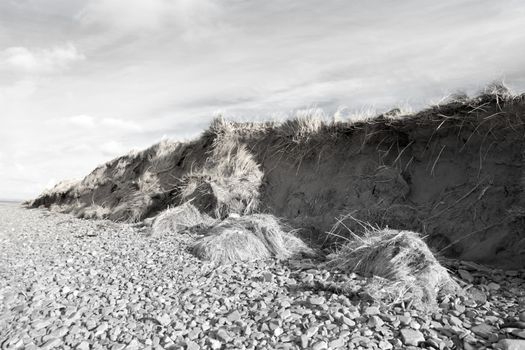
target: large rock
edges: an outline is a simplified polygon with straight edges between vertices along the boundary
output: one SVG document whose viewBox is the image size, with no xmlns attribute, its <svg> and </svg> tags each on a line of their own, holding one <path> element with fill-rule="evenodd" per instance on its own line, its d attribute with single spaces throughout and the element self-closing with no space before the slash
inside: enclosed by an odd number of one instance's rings
<svg viewBox="0 0 525 350">
<path fill-rule="evenodd" d="M 399 332 L 401 332 L 401 336 L 404 344 L 408 346 L 417 346 L 421 343 L 425 341 L 425 339 L 422 333 L 416 330 L 408 328 L 404 328 Z"/>
<path fill-rule="evenodd" d="M 504 350 L 524 350 L 525 348 L 525 340 L 509 339 L 502 339 L 496 344 L 497 348 Z"/>
<path fill-rule="evenodd" d="M 497 334 L 497 329 L 493 326 L 482 323 L 471 328 L 471 331 L 475 334 L 486 339 L 489 339 L 493 334 Z"/>
</svg>

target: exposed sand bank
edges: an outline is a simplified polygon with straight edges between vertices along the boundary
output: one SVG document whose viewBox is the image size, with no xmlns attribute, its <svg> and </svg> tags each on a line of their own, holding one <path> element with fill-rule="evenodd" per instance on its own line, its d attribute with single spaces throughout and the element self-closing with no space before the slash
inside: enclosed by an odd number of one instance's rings
<svg viewBox="0 0 525 350">
<path fill-rule="evenodd" d="M 200 138 L 188 143 L 164 141 L 141 152 L 125 155 L 100 166 L 80 182 L 63 183 L 29 203 L 33 207 L 42 206 L 88 218 L 108 218 L 115 221 L 139 221 L 152 216 L 169 206 L 193 199 L 200 209 L 219 218 L 230 212 L 242 213 L 256 211 L 273 214 L 287 220 L 310 245 L 331 245 L 335 237 L 326 235 L 338 217 L 351 213 L 353 218 L 379 226 L 420 232 L 433 249 L 452 257 L 504 266 L 525 267 L 525 196 L 524 191 L 525 97 L 512 95 L 499 87 L 474 98 L 459 97 L 445 104 L 429 108 L 413 115 L 397 115 L 393 113 L 362 122 L 325 122 L 311 118 L 300 118 L 281 123 L 236 123 L 217 119 Z M 345 223 L 357 232 L 361 229 L 354 219 Z"/>
</svg>

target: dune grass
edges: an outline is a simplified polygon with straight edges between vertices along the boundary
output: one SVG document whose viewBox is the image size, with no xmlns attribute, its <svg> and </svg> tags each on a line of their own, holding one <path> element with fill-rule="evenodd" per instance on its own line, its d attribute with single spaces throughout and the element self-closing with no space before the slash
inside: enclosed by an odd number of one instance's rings
<svg viewBox="0 0 525 350">
<path fill-rule="evenodd" d="M 313 254 L 312 250 L 291 232 L 284 229 L 283 225 L 272 215 L 264 214 L 254 214 L 241 217 L 232 216 L 213 227 L 200 239 L 193 246 L 192 251 L 198 257 L 204 260 L 209 260 L 220 263 L 231 263 L 241 261 L 250 261 L 273 257 L 280 259 L 285 259 L 297 254 Z"/>
<path fill-rule="evenodd" d="M 96 204 L 92 204 L 91 206 L 84 208 L 79 212 L 78 217 L 86 219 L 105 219 L 110 215 L 111 211 L 110 209 L 101 205 Z"/>
<path fill-rule="evenodd" d="M 215 221 L 210 216 L 203 214 L 194 206 L 190 203 L 186 202 L 176 207 L 166 209 L 159 214 L 155 219 L 152 226 L 152 234 L 157 236 L 164 234 L 178 234 L 188 229 L 196 227 L 206 228 L 214 224 Z"/>
<path fill-rule="evenodd" d="M 132 152 L 98 167 L 81 181 L 60 184 L 27 204 L 31 206 L 48 206 L 56 202 L 66 211 L 75 212 L 93 204 L 102 205 L 110 210 L 110 219 L 118 221 L 139 221 L 170 205 L 191 200 L 197 208 L 217 218 L 226 218 L 230 213 L 247 214 L 255 212 L 260 205 L 260 192 L 263 174 L 250 147 L 260 154 L 260 144 L 268 145 L 264 155 L 296 162 L 298 170 L 303 161 L 316 154 L 316 161 L 333 150 L 336 142 L 357 137 L 363 146 L 368 143 L 387 144 L 395 145 L 386 151 L 380 150 L 381 162 L 387 155 L 392 155 L 395 166 L 401 167 L 400 155 L 410 153 L 415 144 L 411 142 L 404 144 L 396 159 L 395 152 L 400 135 L 405 135 L 407 130 L 433 130 L 429 140 L 437 138 L 439 133 L 460 132 L 465 135 L 467 145 L 471 139 L 470 135 L 489 134 L 495 130 L 510 130 L 518 135 L 525 120 L 519 108 L 525 99 L 525 95 L 516 95 L 502 84 L 491 84 L 477 96 L 469 97 L 463 94 L 454 94 L 436 105 L 414 114 L 407 114 L 399 109 L 372 117 L 372 112 L 363 113 L 366 119 L 348 115 L 330 119 L 317 109 L 306 110 L 283 122 L 232 122 L 220 117 L 213 120 L 210 126 L 199 139 L 188 143 L 165 140 L 141 152 Z M 441 148 L 431 163 L 431 175 L 439 166 L 439 160 L 450 150 Z M 191 167 L 185 166 L 171 172 L 183 159 L 191 159 L 196 165 Z M 197 154 L 199 158 L 193 158 L 187 154 Z M 405 165 L 405 169 L 411 164 L 411 160 Z"/>
<path fill-rule="evenodd" d="M 361 235 L 350 232 L 350 238 L 346 239 L 344 244 L 334 253 L 329 256 L 327 266 L 343 271 L 354 272 L 369 277 L 377 276 L 386 279 L 389 283 L 381 282 L 375 285 L 370 285 L 370 289 L 375 292 L 379 289 L 383 289 L 388 295 L 396 295 L 401 298 L 405 295 L 410 294 L 412 299 L 419 303 L 434 303 L 439 295 L 457 292 L 459 288 L 422 239 L 419 234 L 409 231 L 402 231 L 390 229 L 381 229 L 368 224 L 362 224 L 364 229 Z M 339 220 L 332 230 L 332 236 L 344 224 L 343 220 Z"/>
<path fill-rule="evenodd" d="M 181 197 L 183 201 L 191 200 L 200 210 L 211 215 L 216 218 L 221 219 L 233 213 L 242 215 L 253 213 L 259 205 L 259 189 L 261 185 L 263 174 L 252 155 L 243 144 L 234 139 L 226 139 L 221 142 L 217 142 L 202 168 L 185 176 L 182 181 L 181 190 Z"/>
</svg>

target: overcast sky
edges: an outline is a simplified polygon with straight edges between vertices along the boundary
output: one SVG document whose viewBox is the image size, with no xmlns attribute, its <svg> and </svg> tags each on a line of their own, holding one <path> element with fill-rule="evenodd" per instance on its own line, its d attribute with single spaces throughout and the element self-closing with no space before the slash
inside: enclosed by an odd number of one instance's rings
<svg viewBox="0 0 525 350">
<path fill-rule="evenodd" d="M 450 0 L 434 1 L 266 0 L 0 0 L 0 198 L 29 199 L 58 180 L 83 177 L 97 165 L 133 149 L 145 148 L 165 137 L 184 139 L 196 137 L 216 113 L 238 119 L 282 118 L 296 110 L 316 106 L 330 114 L 346 106 L 348 112 L 373 109 L 380 111 L 400 105 L 420 108 L 458 90 L 475 92 L 491 81 L 502 79 L 517 91 L 525 91 L 525 1 Z"/>
</svg>

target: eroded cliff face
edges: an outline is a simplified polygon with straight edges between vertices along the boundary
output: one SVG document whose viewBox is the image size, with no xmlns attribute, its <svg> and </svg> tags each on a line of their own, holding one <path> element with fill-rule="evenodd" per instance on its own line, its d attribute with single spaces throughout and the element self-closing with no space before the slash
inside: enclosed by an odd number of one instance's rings
<svg viewBox="0 0 525 350">
<path fill-rule="evenodd" d="M 358 233 L 362 228 L 359 220 L 375 225 L 421 232 L 434 249 L 468 260 L 509 265 L 525 263 L 525 230 L 523 174 L 524 129 L 518 112 L 508 119 L 490 120 L 490 116 L 500 112 L 495 106 L 474 122 L 465 122 L 472 116 L 457 114 L 442 118 L 424 120 L 424 115 L 412 120 L 376 121 L 374 125 L 363 125 L 349 134 L 336 139 L 331 143 L 309 145 L 307 152 L 299 156 L 293 152 L 286 159 L 265 155 L 260 161 L 266 174 L 263 194 L 266 208 L 275 214 L 292 220 L 294 226 L 307 229 L 306 234 L 318 242 L 327 239 L 325 234 L 339 217 L 350 214 L 357 220 L 347 220 L 345 224 Z M 268 145 L 279 144 L 278 140 L 268 140 Z"/>
<path fill-rule="evenodd" d="M 70 184 L 44 194 L 30 203 L 34 207 L 43 206 L 85 217 L 108 218 L 114 220 L 137 221 L 154 215 L 169 205 L 179 205 L 185 176 L 199 170 L 206 164 L 220 164 L 220 161 L 206 162 L 220 142 L 236 142 L 249 152 L 258 165 L 254 171 L 263 171 L 259 210 L 287 219 L 293 227 L 298 228 L 305 239 L 316 245 L 331 245 L 337 236 L 326 234 L 338 218 L 346 215 L 345 226 L 357 233 L 361 230 L 360 221 L 383 227 L 417 231 L 425 235 L 431 247 L 450 256 L 503 266 L 525 266 L 525 160 L 525 97 L 500 94 L 496 92 L 431 108 L 410 116 L 388 117 L 382 116 L 366 122 L 354 123 L 326 123 L 309 118 L 291 120 L 282 124 L 247 124 L 216 121 L 201 138 L 190 143 L 164 142 L 139 153 L 118 158 L 98 168 L 79 183 Z M 337 235 L 349 234 L 343 231 Z"/>
</svg>

